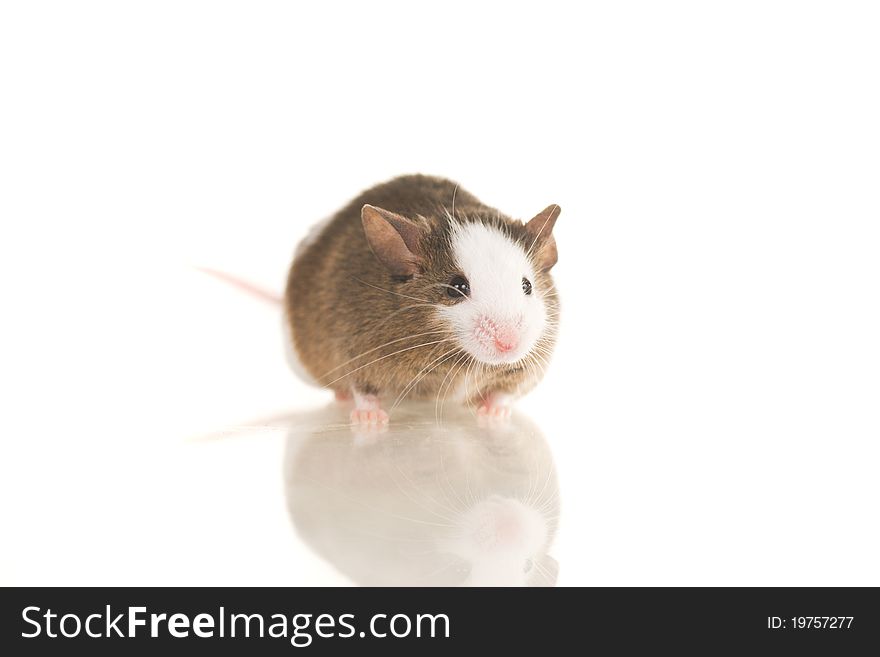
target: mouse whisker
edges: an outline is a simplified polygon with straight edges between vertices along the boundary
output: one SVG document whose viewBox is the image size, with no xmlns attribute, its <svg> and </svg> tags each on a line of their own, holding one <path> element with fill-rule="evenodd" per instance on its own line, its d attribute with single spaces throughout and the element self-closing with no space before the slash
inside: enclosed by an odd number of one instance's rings
<svg viewBox="0 0 880 657">
<path fill-rule="evenodd" d="M 420 303 L 418 304 L 411 304 L 398 309 L 392 312 L 377 324 L 372 327 L 373 330 L 377 330 L 378 328 L 383 326 L 392 319 L 399 314 L 405 312 L 418 308 L 435 308 L 437 304 L 429 303 Z"/>
<path fill-rule="evenodd" d="M 439 329 L 409 335 L 393 340 L 387 342 L 383 344 L 363 352 L 360 354 L 351 358 L 323 374 L 320 378 L 323 378 L 344 366 L 357 360 L 370 353 L 374 352 L 387 346 L 395 343 L 410 339 L 427 335 L 448 332 L 447 330 Z"/>
<path fill-rule="evenodd" d="M 528 506 L 532 508 L 540 508 L 544 501 L 545 492 L 547 491 L 547 487 L 550 482 L 552 474 L 552 469 L 547 469 L 547 475 L 540 491 L 537 495 L 535 499 L 529 500 Z M 553 494 L 552 486 L 549 493 Z"/>
<path fill-rule="evenodd" d="M 444 362 L 453 356 L 459 347 L 455 347 L 433 360 L 420 370 L 404 389 L 389 409 L 389 415 L 396 408 L 410 391 L 426 376 L 432 371 L 438 367 Z"/>
<path fill-rule="evenodd" d="M 430 513 L 450 522 L 455 523 L 454 517 L 457 513 L 456 509 L 432 496 L 420 488 L 405 472 L 398 463 L 395 463 L 395 468 L 412 490 L 420 492 L 425 499 L 434 504 L 442 510 L 451 514 L 452 517 L 442 514 L 422 503 L 408 494 L 396 481 L 395 482 L 403 493 L 407 497 Z M 390 479 L 395 479 L 392 473 Z"/>
<path fill-rule="evenodd" d="M 435 283 L 434 285 L 438 287 L 442 287 L 447 288 L 454 290 L 459 296 L 466 297 L 466 295 L 462 293 L 459 289 L 453 286 L 446 283 Z"/>
<path fill-rule="evenodd" d="M 467 353 L 463 352 L 456 360 L 450 368 L 445 377 L 438 391 L 437 400 L 435 407 L 435 417 L 437 425 L 442 427 L 442 412 L 446 397 L 454 384 L 455 376 L 451 378 L 444 394 L 443 390 L 449 377 L 460 370 L 468 357 Z"/>
<path fill-rule="evenodd" d="M 438 474 L 438 483 L 440 483 L 446 491 L 448 499 L 458 505 L 457 512 L 467 511 L 468 507 L 456 488 L 452 483 L 449 477 L 449 472 L 445 466 L 445 462 L 441 453 L 440 458 L 440 471 Z M 443 479 L 441 482 L 440 478 L 441 473 Z"/>
<path fill-rule="evenodd" d="M 530 354 L 530 363 L 533 374 L 536 378 L 541 378 L 546 370 L 548 363 L 543 357 L 538 354 Z"/>
<path fill-rule="evenodd" d="M 453 338 L 448 338 L 446 339 L 438 340 L 404 348 L 377 358 L 352 370 L 328 383 L 323 386 L 328 387 L 346 377 L 372 364 L 395 355 L 415 349 L 432 345 L 453 341 Z"/>
<path fill-rule="evenodd" d="M 383 288 L 377 286 L 367 282 L 355 276 L 352 276 L 353 279 L 365 285 L 374 289 L 405 298 L 411 299 L 417 301 L 431 304 L 430 300 L 414 297 Z"/>
<path fill-rule="evenodd" d="M 536 570 L 548 580 L 554 580 L 553 575 L 543 566 L 539 560 L 533 560 L 533 563 Z"/>
<path fill-rule="evenodd" d="M 389 473 L 389 478 L 403 495 L 415 504 L 431 514 L 450 523 L 456 522 L 453 518 L 441 513 L 425 504 L 421 502 L 416 498 L 408 493 L 406 489 L 398 482 L 392 473 Z M 396 470 L 400 473 L 412 489 L 417 491 L 418 487 L 405 473 L 396 462 L 395 464 Z M 433 502 L 446 511 L 445 507 L 429 496 L 423 493 L 430 502 Z"/>
<path fill-rule="evenodd" d="M 477 369 L 482 373 L 483 369 L 483 365 L 472 358 L 466 372 L 464 381 L 465 389 L 465 399 L 470 400 L 471 398 L 469 384 L 469 380 L 472 373 Z M 469 409 L 472 416 L 477 417 L 476 409 L 469 405 Z"/>
</svg>

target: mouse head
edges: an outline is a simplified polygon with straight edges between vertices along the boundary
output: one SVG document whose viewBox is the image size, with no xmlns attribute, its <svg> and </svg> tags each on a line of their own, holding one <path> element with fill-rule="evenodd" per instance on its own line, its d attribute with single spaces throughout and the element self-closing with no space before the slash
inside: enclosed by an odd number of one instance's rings
<svg viewBox="0 0 880 657">
<path fill-rule="evenodd" d="M 514 221 L 497 215 L 464 214 L 454 217 L 448 213 L 412 219 L 366 204 L 362 210 L 362 220 L 367 240 L 374 254 L 387 269 L 393 281 L 406 296 L 430 302 L 435 316 L 455 334 L 462 349 L 478 362 L 494 365 L 512 364 L 523 360 L 538 348 L 539 342 L 553 332 L 558 304 L 549 271 L 557 261 L 557 249 L 552 230 L 561 211 L 558 205 L 551 205 L 527 222 Z"/>
<path fill-rule="evenodd" d="M 455 529 L 451 537 L 439 543 L 445 551 L 463 560 L 467 576 L 464 584 L 471 586 L 518 586 L 537 585 L 536 580 L 544 580 L 541 585 L 554 585 L 558 568 L 554 559 L 547 554 L 550 531 L 548 521 L 539 511 L 516 499 L 493 494 L 475 504 L 452 519 Z"/>
</svg>

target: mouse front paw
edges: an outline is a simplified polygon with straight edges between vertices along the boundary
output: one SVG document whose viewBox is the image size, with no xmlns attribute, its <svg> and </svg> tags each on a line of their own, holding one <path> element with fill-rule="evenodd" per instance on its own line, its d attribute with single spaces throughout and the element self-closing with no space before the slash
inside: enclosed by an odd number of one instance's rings
<svg viewBox="0 0 880 657">
<path fill-rule="evenodd" d="M 355 446 L 360 447 L 364 447 L 375 444 L 378 440 L 379 436 L 388 430 L 388 415 L 383 409 L 369 410 L 363 410 L 355 409 L 350 414 L 351 422 L 350 426 L 354 441 Z"/>
<path fill-rule="evenodd" d="M 509 419 L 511 414 L 511 396 L 503 393 L 489 393 L 482 398 L 478 406 L 477 411 L 478 417 L 494 421 L 505 421 Z"/>
<path fill-rule="evenodd" d="M 362 429 L 367 429 L 383 427 L 388 424 L 389 418 L 388 413 L 381 408 L 378 397 L 374 395 L 361 394 L 354 390 L 355 408 L 351 411 L 350 418 L 353 428 Z"/>
<path fill-rule="evenodd" d="M 350 418 L 352 424 L 360 426 L 387 425 L 389 420 L 388 414 L 380 408 L 376 409 L 360 409 L 356 408 L 351 411 Z"/>
</svg>

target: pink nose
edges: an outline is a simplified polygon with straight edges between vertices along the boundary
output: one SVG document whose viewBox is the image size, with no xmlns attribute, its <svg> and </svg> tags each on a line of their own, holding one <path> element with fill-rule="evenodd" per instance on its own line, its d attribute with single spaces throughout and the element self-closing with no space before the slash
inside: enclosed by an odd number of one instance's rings
<svg viewBox="0 0 880 657">
<path fill-rule="evenodd" d="M 500 323 L 487 316 L 480 316 L 474 330 L 474 336 L 480 343 L 486 347 L 494 346 L 496 353 L 502 354 L 511 352 L 517 349 L 519 342 L 519 322 L 510 322 Z"/>
<path fill-rule="evenodd" d="M 494 344 L 497 351 L 501 353 L 506 353 L 516 349 L 518 342 L 515 332 L 506 330 L 497 330 L 494 337 Z"/>
</svg>

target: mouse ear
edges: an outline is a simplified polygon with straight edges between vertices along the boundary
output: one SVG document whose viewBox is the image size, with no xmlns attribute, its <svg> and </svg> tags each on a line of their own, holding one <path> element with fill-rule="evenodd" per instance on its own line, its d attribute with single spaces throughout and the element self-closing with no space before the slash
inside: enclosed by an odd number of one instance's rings
<svg viewBox="0 0 880 657">
<path fill-rule="evenodd" d="M 363 206 L 361 214 L 364 231 L 370 248 L 382 264 L 395 276 L 411 276 L 417 273 L 422 260 L 420 242 L 424 232 L 419 226 L 402 216 L 368 204 Z"/>
<path fill-rule="evenodd" d="M 555 204 L 549 206 L 526 223 L 525 227 L 527 236 L 530 241 L 530 253 L 539 267 L 543 270 L 549 270 L 556 264 L 558 257 L 555 239 L 552 234 L 556 221 L 561 212 L 561 208 Z"/>
<path fill-rule="evenodd" d="M 544 555 L 538 559 L 539 568 L 533 568 L 527 579 L 527 586 L 532 587 L 555 587 L 558 579 L 559 565 L 555 558 L 549 555 Z"/>
</svg>

